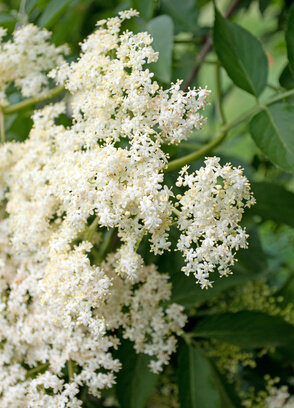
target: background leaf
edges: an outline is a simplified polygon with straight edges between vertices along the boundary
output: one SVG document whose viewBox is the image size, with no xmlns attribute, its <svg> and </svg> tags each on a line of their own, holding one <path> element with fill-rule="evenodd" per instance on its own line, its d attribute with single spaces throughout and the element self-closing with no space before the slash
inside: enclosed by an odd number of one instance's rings
<svg viewBox="0 0 294 408">
<path fill-rule="evenodd" d="M 46 7 L 39 20 L 39 24 L 41 27 L 45 27 L 47 28 L 51 27 L 54 22 L 62 13 L 72 0 L 51 0 Z"/>
<path fill-rule="evenodd" d="M 182 345 L 179 353 L 178 362 L 178 375 L 179 397 L 181 408 L 234 408 L 230 399 L 220 381 L 214 368 L 207 357 L 206 358 L 203 352 L 193 347 L 185 345 Z"/>
<path fill-rule="evenodd" d="M 265 87 L 267 82 L 268 68 L 268 61 L 261 45 L 257 39 L 246 30 L 238 25 L 227 20 L 215 9 L 215 20 L 213 34 L 213 42 L 215 50 L 220 61 L 229 76 L 235 84 L 242 89 L 252 94 L 257 96 L 261 94 Z"/>
<path fill-rule="evenodd" d="M 254 228 L 249 231 L 249 245 L 248 249 L 239 251 L 237 255 L 238 261 L 232 269 L 233 274 L 227 277 L 220 277 L 216 271 L 212 277 L 214 282 L 212 287 L 208 290 L 204 290 L 195 282 L 195 278 L 193 275 L 187 276 L 180 270 L 181 266 L 177 265 L 174 269 L 175 272 L 171 275 L 172 289 L 172 293 L 171 302 L 179 303 L 188 308 L 192 306 L 209 300 L 214 298 L 224 291 L 258 278 L 267 268 L 266 258 L 261 245 L 257 231 Z"/>
<path fill-rule="evenodd" d="M 29 14 L 36 5 L 37 5 L 38 1 L 39 0 L 27 0 L 25 3 L 25 11 Z"/>
<path fill-rule="evenodd" d="M 141 354 L 136 354 L 130 341 L 123 341 L 119 349 L 118 357 L 122 364 L 122 368 L 117 375 L 117 379 L 116 392 L 121 408 L 144 408 L 146 400 L 153 390 L 157 379 L 157 375 L 153 374 L 148 366 L 150 359 L 147 355 Z"/>
<path fill-rule="evenodd" d="M 286 39 L 287 50 L 289 63 L 290 68 L 293 74 L 294 74 L 294 5 L 291 6 L 289 13 L 288 22 L 286 31 L 285 35 Z"/>
<path fill-rule="evenodd" d="M 294 76 L 290 68 L 289 64 L 287 64 L 281 73 L 280 77 L 279 78 L 279 82 L 281 86 L 287 89 L 291 89 L 294 88 Z"/>
<path fill-rule="evenodd" d="M 212 369 L 209 362 L 197 349 L 184 345 L 179 352 L 178 367 L 178 375 L 179 397 L 181 408 L 221 408 L 221 398 L 217 388 L 216 389 Z"/>
<path fill-rule="evenodd" d="M 173 290 L 171 300 L 172 303 L 177 303 L 181 304 L 187 308 L 214 298 L 224 291 L 233 287 L 246 283 L 255 277 L 249 274 L 246 274 L 241 267 L 235 274 L 226 278 L 221 278 L 217 275 L 213 276 L 214 282 L 213 287 L 208 290 L 203 290 L 195 281 L 195 277 L 191 275 L 188 278 L 184 273 L 180 271 L 172 277 Z"/>
<path fill-rule="evenodd" d="M 187 0 L 183 1 L 175 0 L 161 0 L 160 5 L 161 5 L 161 9 L 164 14 L 168 14 L 172 18 L 175 25 L 175 31 L 177 32 L 186 31 L 190 31 L 194 32 L 198 30 L 197 20 L 199 12 L 197 5 L 199 3 L 194 0 Z"/>
<path fill-rule="evenodd" d="M 290 225 L 290 226 L 294 227 L 294 193 L 287 190 L 282 186 L 274 183 L 266 182 L 256 182 L 251 184 L 252 190 L 256 199 L 256 203 L 250 210 L 251 213 L 260 215 L 264 220 L 272 220 L 278 223 Z"/>
<path fill-rule="evenodd" d="M 260 112 L 253 117 L 250 123 L 250 132 L 256 144 L 267 157 L 276 165 L 287 171 L 294 171 L 294 140 L 293 136 L 294 132 L 294 106 L 283 103 L 278 103 L 264 108 Z"/>
<path fill-rule="evenodd" d="M 294 341 L 294 327 L 278 316 L 271 316 L 262 312 L 252 311 L 241 311 L 236 313 L 225 313 L 213 315 L 202 319 L 196 326 L 193 331 L 197 337 L 211 338 L 237 345 L 245 348 L 251 348 L 268 347 L 289 344 Z"/>
<path fill-rule="evenodd" d="M 166 15 L 162 15 L 151 20 L 147 25 L 147 29 L 153 38 L 153 42 L 152 45 L 155 50 L 159 52 L 159 58 L 156 63 L 150 64 L 150 68 L 155 74 L 158 79 L 164 82 L 169 82 L 171 78 L 172 53 L 173 45 L 173 22 L 171 18 Z"/>
<path fill-rule="evenodd" d="M 16 23 L 16 21 L 15 17 L 9 14 L 4 13 L 0 13 L 0 25 L 5 28 L 6 28 L 10 31 L 13 31 L 14 27 Z"/>
<path fill-rule="evenodd" d="M 132 0 L 132 7 L 138 11 L 143 19 L 148 20 L 152 17 L 155 6 L 155 0 Z"/>
</svg>

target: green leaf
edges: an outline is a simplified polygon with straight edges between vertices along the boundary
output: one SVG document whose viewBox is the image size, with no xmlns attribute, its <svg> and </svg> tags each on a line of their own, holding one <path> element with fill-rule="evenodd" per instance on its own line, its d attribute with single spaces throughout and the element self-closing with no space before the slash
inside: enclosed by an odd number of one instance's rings
<svg viewBox="0 0 294 408">
<path fill-rule="evenodd" d="M 261 94 L 265 87 L 267 82 L 268 68 L 268 61 L 265 53 L 259 41 L 245 29 L 225 19 L 216 8 L 215 13 L 215 20 L 213 34 L 213 42 L 215 50 L 220 61 L 228 75 L 237 86 L 250 93 L 257 96 Z"/>
<path fill-rule="evenodd" d="M 281 73 L 279 78 L 279 82 L 282 87 L 287 89 L 291 89 L 294 88 L 294 76 L 290 68 L 289 64 L 287 64 Z"/>
<path fill-rule="evenodd" d="M 264 14 L 265 11 L 269 5 L 271 0 L 259 0 L 259 9 L 262 14 Z"/>
<path fill-rule="evenodd" d="M 236 256 L 239 262 L 233 267 L 233 271 L 237 269 L 236 273 L 240 274 L 239 269 L 240 268 L 247 270 L 248 281 L 251 277 L 251 279 L 259 278 L 261 273 L 263 273 L 267 268 L 267 259 L 262 246 L 258 232 L 258 229 L 253 227 L 247 230 L 249 235 L 248 240 L 248 248 L 239 250 Z"/>
<path fill-rule="evenodd" d="M 294 75 L 294 5 L 292 5 L 290 9 L 287 27 L 285 35 L 286 41 L 288 58 L 291 71 Z"/>
<path fill-rule="evenodd" d="M 146 400 L 153 390 L 155 386 L 158 376 L 150 372 L 148 365 L 150 361 L 149 357 L 143 354 L 136 354 L 130 341 L 123 341 L 119 349 L 119 359 L 122 364 L 122 368 L 118 374 L 117 378 L 116 393 L 121 408 L 144 408 Z"/>
<path fill-rule="evenodd" d="M 10 31 L 12 31 L 16 23 L 16 21 L 15 17 L 9 14 L 4 13 L 0 13 L 0 25 L 5 28 L 6 28 Z"/>
<path fill-rule="evenodd" d="M 44 27 L 49 28 L 62 13 L 72 0 L 51 0 L 46 7 L 40 18 L 38 24 L 42 27 Z"/>
<path fill-rule="evenodd" d="M 178 303 L 188 308 L 196 304 L 204 302 L 213 298 L 217 296 L 222 292 L 235 286 L 243 284 L 255 278 L 250 275 L 244 273 L 237 273 L 232 276 L 225 278 L 221 278 L 217 275 L 213 276 L 214 284 L 213 282 L 213 287 L 207 290 L 203 289 L 198 285 L 196 284 L 194 275 L 187 277 L 183 272 L 179 271 L 171 277 L 173 287 L 171 301 L 173 303 Z"/>
<path fill-rule="evenodd" d="M 253 117 L 250 123 L 250 132 L 255 142 L 260 149 L 274 164 L 287 171 L 294 171 L 294 140 L 293 136 L 294 132 L 294 107 L 283 103 L 278 103 L 264 108 L 260 112 Z"/>
<path fill-rule="evenodd" d="M 289 364 L 294 363 L 294 350 L 292 345 L 288 345 L 290 346 L 286 346 L 277 348 L 276 352 L 280 357 L 281 358 L 289 363 Z"/>
<path fill-rule="evenodd" d="M 38 0 L 27 0 L 25 3 L 25 9 L 26 13 L 28 13 L 29 14 L 34 8 L 37 4 Z"/>
<path fill-rule="evenodd" d="M 210 362 L 200 350 L 183 344 L 178 355 L 178 375 L 179 397 L 181 408 L 234 408 L 234 407 L 219 379 L 214 368 Z"/>
<path fill-rule="evenodd" d="M 173 23 L 171 17 L 164 15 L 155 18 L 150 21 L 147 26 L 147 30 L 151 35 L 153 37 L 153 41 L 152 45 L 155 50 L 159 52 L 159 58 L 156 63 L 150 64 L 150 68 L 155 74 L 158 79 L 164 82 L 170 82 L 171 78 L 172 55 L 173 45 Z"/>
<path fill-rule="evenodd" d="M 184 345 L 180 351 L 178 363 L 178 375 L 179 397 L 181 408 L 221 408 L 221 400 L 219 392 L 215 386 L 212 369 L 208 360 L 197 350 L 197 349 Z"/>
<path fill-rule="evenodd" d="M 195 2 L 195 0 L 187 0 L 183 1 L 175 0 L 161 0 L 161 8 L 162 12 L 169 15 L 172 19 L 175 25 L 175 32 L 183 32 L 187 31 L 196 33 L 199 29 L 197 22 L 199 12 L 198 7 L 198 2 Z"/>
<path fill-rule="evenodd" d="M 155 5 L 155 0 L 132 0 L 132 7 L 138 11 L 143 19 L 148 20 L 152 18 L 153 13 Z"/>
<path fill-rule="evenodd" d="M 263 220 L 272 220 L 279 224 L 286 224 L 294 227 L 294 194 L 286 189 L 280 185 L 268 182 L 256 182 L 251 184 L 252 190 L 256 199 L 256 204 L 251 208 L 250 213 L 256 214 L 262 217 Z"/>
<path fill-rule="evenodd" d="M 204 318 L 196 326 L 193 331 L 197 337 L 211 338 L 237 345 L 246 348 L 253 348 L 277 346 L 289 344 L 294 341 L 294 327 L 278 316 L 271 316 L 261 312 L 253 311 L 241 311 L 236 313 L 229 313 L 218 314 Z"/>
</svg>

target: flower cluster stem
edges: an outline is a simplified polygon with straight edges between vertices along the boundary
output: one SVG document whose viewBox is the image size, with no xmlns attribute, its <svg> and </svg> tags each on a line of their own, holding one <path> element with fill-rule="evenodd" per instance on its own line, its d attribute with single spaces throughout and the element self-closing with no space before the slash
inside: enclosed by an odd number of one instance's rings
<svg viewBox="0 0 294 408">
<path fill-rule="evenodd" d="M 180 168 L 187 164 L 189 164 L 198 159 L 204 156 L 221 143 L 225 137 L 227 133 L 223 131 L 218 135 L 219 136 L 209 143 L 205 145 L 200 149 L 196 151 L 177 159 L 171 161 L 168 165 L 166 172 L 169 172 Z"/>
<path fill-rule="evenodd" d="M 26 376 L 28 378 L 37 373 L 38 373 L 43 370 L 47 369 L 49 367 L 49 363 L 46 363 L 42 364 L 31 369 L 27 371 Z"/>
<path fill-rule="evenodd" d="M 6 114 L 10 114 L 14 113 L 43 101 L 49 100 L 53 98 L 62 93 L 65 89 L 63 86 L 58 86 L 60 87 L 56 87 L 50 91 L 46 94 L 40 97 L 31 98 L 12 105 L 8 105 L 8 106 L 2 108 L 3 113 Z"/>
<path fill-rule="evenodd" d="M 5 120 L 3 111 L 0 107 L 0 129 L 1 143 L 5 143 Z"/>
<path fill-rule="evenodd" d="M 189 164 L 196 160 L 203 157 L 211 151 L 216 147 L 222 143 L 229 131 L 240 124 L 247 119 L 248 119 L 253 115 L 257 113 L 262 109 L 275 103 L 288 98 L 294 95 L 294 88 L 292 90 L 282 93 L 260 104 L 256 104 L 253 108 L 251 108 L 243 113 L 231 122 L 225 125 L 221 128 L 220 132 L 216 138 L 196 151 L 184 156 L 177 159 L 170 161 L 166 169 L 166 172 L 174 171 L 182 167 L 187 164 Z"/>
<path fill-rule="evenodd" d="M 68 374 L 69 382 L 72 382 L 74 375 L 73 363 L 71 359 L 70 358 L 67 362 Z"/>
<path fill-rule="evenodd" d="M 104 259 L 106 255 L 109 251 L 111 247 L 113 239 L 115 232 L 115 228 L 110 228 L 106 233 L 102 244 L 101 245 L 99 253 L 101 260 L 105 260 Z"/>
</svg>

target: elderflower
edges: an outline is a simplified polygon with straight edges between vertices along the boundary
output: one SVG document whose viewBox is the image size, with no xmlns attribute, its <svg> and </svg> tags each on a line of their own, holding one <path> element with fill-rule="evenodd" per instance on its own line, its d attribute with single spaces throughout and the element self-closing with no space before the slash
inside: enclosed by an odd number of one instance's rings
<svg viewBox="0 0 294 408">
<path fill-rule="evenodd" d="M 287 386 L 283 386 L 279 388 L 274 387 L 270 390 L 270 394 L 266 399 L 266 408 L 294 408 L 294 397 L 289 394 Z"/>
<path fill-rule="evenodd" d="M 159 143 L 177 143 L 188 138 L 192 130 L 201 128 L 204 120 L 199 112 L 205 107 L 210 90 L 202 89 L 192 89 L 185 93 L 180 88 L 181 81 L 171 85 L 169 89 L 163 90 L 156 81 L 152 81 L 153 74 L 144 65 L 158 60 L 158 54 L 151 47 L 152 39 L 149 34 L 145 32 L 136 34 L 128 31 L 120 34 L 120 28 L 124 19 L 138 13 L 130 10 L 129 13 L 122 12 L 119 17 L 112 18 L 98 23 L 98 30 L 88 37 L 82 45 L 82 53 L 78 61 L 63 65 L 49 74 L 73 94 L 73 115 L 76 122 L 74 129 L 79 132 L 79 141 L 89 145 L 96 144 L 97 140 L 102 140 L 113 143 L 121 138 L 126 138 L 130 140 L 134 160 L 140 161 L 152 157 L 154 167 L 161 168 L 166 164 L 161 151 L 158 157 Z"/>
<path fill-rule="evenodd" d="M 279 382 L 279 378 L 271 378 L 268 374 L 265 377 L 266 386 L 265 384 L 265 389 L 256 392 L 254 388 L 250 389 L 248 395 L 241 393 L 242 402 L 242 406 L 246 408 L 294 408 L 294 397 L 289 394 L 288 386 L 281 386 L 278 388 L 276 384 Z"/>
<path fill-rule="evenodd" d="M 186 167 L 181 171 L 177 183 L 178 187 L 185 187 L 189 188 L 184 194 L 179 196 L 180 212 L 178 219 L 179 228 L 182 233 L 178 242 L 178 249 L 183 252 L 186 263 L 182 270 L 188 275 L 192 272 L 203 289 L 211 286 L 210 275 L 216 268 L 221 276 L 225 276 L 231 273 L 229 267 L 235 263 L 235 253 L 238 249 L 247 247 L 247 235 L 244 228 L 239 225 L 245 207 L 250 207 L 255 201 L 250 191 L 250 187 L 247 179 L 240 168 L 233 168 L 229 163 L 222 167 L 219 163 L 220 158 L 213 157 L 205 159 L 205 166 L 194 173 L 188 175 Z"/>
<path fill-rule="evenodd" d="M 6 33 L 2 28 L 0 47 L 0 101 L 1 105 L 7 104 L 5 92 L 9 84 L 13 82 L 15 87 L 21 91 L 22 96 L 27 97 L 35 97 L 45 95 L 48 90 L 49 82 L 47 73 L 58 65 L 62 64 L 64 61 L 63 55 L 68 53 L 67 46 L 56 47 L 49 42 L 51 35 L 46 29 L 40 29 L 32 24 L 28 24 L 18 28 L 13 32 L 12 39 L 4 42 L 3 39 Z"/>
<path fill-rule="evenodd" d="M 228 165 L 221 167 L 217 158 L 206 159 L 206 167 L 189 176 L 183 168 L 177 184 L 189 188 L 181 197 L 174 197 L 172 189 L 165 184 L 164 172 L 169 160 L 161 144 L 179 143 L 188 138 L 193 129 L 200 129 L 205 121 L 202 115 L 209 93 L 207 89 L 193 89 L 183 92 L 178 81 L 165 90 L 154 80 L 146 65 L 157 60 L 158 55 L 151 46 L 152 38 L 146 33 L 121 32 L 122 21 L 138 14 L 130 9 L 97 24 L 97 30 L 84 41 L 79 59 L 71 63 L 64 63 L 62 55 L 65 49 L 52 47 L 48 42 L 49 34 L 30 25 L 22 27 L 14 35 L 14 39 L 3 44 L 6 54 L 13 53 L 12 66 L 18 61 L 19 68 L 13 77 L 3 76 L 3 99 L 7 83 L 13 80 L 24 96 L 30 96 L 27 86 L 29 80 L 32 94 L 40 94 L 48 85 L 46 71 L 70 92 L 70 107 L 60 102 L 34 112 L 33 125 L 28 138 L 22 143 L 6 143 L 0 149 L 0 200 L 5 199 L 5 215 L 1 213 L 0 228 L 0 339 L 4 353 L 0 360 L 0 401 L 3 407 L 57 407 L 78 407 L 82 405 L 78 397 L 81 387 L 87 387 L 89 393 L 99 397 L 103 389 L 112 387 L 121 364 L 113 354 L 122 337 L 133 341 L 135 352 L 150 355 L 150 369 L 158 374 L 168 362 L 187 319 L 181 306 L 171 302 L 171 285 L 166 274 L 159 272 L 154 264 L 147 265 L 138 250 L 143 239 L 149 240 L 151 251 L 156 255 L 170 249 L 169 231 L 174 221 L 175 206 L 179 205 L 178 225 L 181 232 L 178 248 L 183 251 L 186 260 L 185 273 L 194 273 L 202 288 L 209 285 L 208 275 L 218 266 L 221 275 L 225 275 L 234 261 L 235 251 L 246 246 L 246 232 L 239 225 L 244 208 L 253 203 L 248 182 L 240 170 Z M 68 111 L 72 112 L 72 124 L 67 127 L 58 124 L 57 118 Z M 30 52 L 24 56 L 24 43 Z M 45 55 L 37 52 L 41 47 Z"/>
</svg>

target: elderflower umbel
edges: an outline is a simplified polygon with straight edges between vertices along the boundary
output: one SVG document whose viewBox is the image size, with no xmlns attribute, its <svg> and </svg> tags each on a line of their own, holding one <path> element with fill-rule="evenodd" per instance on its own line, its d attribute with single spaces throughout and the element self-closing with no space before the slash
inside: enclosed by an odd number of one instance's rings
<svg viewBox="0 0 294 408">
<path fill-rule="evenodd" d="M 250 191 L 250 187 L 247 179 L 240 168 L 233 168 L 229 163 L 222 167 L 219 163 L 220 159 L 215 157 L 205 159 L 205 166 L 194 173 L 188 175 L 187 168 L 182 169 L 177 182 L 178 187 L 183 186 L 189 188 L 183 195 L 179 196 L 180 212 L 178 219 L 178 226 L 182 233 L 178 243 L 178 249 L 183 252 L 186 263 L 183 270 L 187 276 L 192 272 L 202 288 L 207 288 L 212 283 L 208 278 L 216 268 L 221 276 L 228 275 L 230 271 L 229 267 L 235 263 L 235 253 L 238 249 L 247 247 L 247 235 L 244 228 L 239 225 L 245 208 L 251 206 L 255 201 Z"/>
<path fill-rule="evenodd" d="M 23 97 L 35 97 L 45 95 L 48 90 L 49 81 L 47 73 L 54 68 L 64 62 L 63 55 L 68 53 L 68 48 L 64 45 L 56 48 L 50 41 L 51 33 L 45 29 L 41 29 L 31 24 L 18 27 L 13 34 L 12 39 L 4 42 L 3 38 L 6 34 L 5 30 L 1 28 L 0 43 L 0 104 L 3 105 L 7 104 L 5 92 L 9 84 L 13 82 L 15 87 L 20 90 Z"/>
<path fill-rule="evenodd" d="M 240 170 L 227 165 L 222 168 L 216 158 L 206 159 L 206 167 L 188 176 L 184 168 L 177 184 L 189 188 L 177 199 L 165 182 L 163 174 L 169 160 L 161 144 L 178 143 L 188 138 L 193 129 L 200 129 L 204 121 L 201 112 L 205 107 L 209 91 L 205 89 L 181 91 L 180 80 L 165 90 L 157 83 L 145 65 L 156 61 L 159 55 L 151 48 L 152 38 L 146 33 L 121 32 L 122 22 L 138 13 L 129 9 L 117 17 L 99 22 L 97 30 L 84 41 L 80 58 L 75 62 L 64 64 L 61 55 L 63 49 L 49 48 L 47 32 L 27 26 L 23 27 L 23 39 L 15 32 L 14 41 L 3 43 L 3 49 L 15 48 L 15 60 L 25 62 L 22 58 L 22 43 L 31 40 L 28 66 L 34 78 L 32 92 L 39 94 L 47 83 L 42 75 L 53 68 L 50 75 L 66 88 L 71 95 L 69 108 L 62 102 L 47 106 L 33 115 L 34 125 L 25 143 L 8 143 L 0 148 L 0 171 L 0 199 L 7 199 L 5 220 L 0 221 L 1 323 L 0 339 L 3 349 L 0 400 L 3 407 L 43 406 L 78 407 L 82 405 L 77 396 L 81 386 L 86 386 L 91 394 L 99 396 L 102 389 L 113 386 L 120 363 L 111 352 L 120 345 L 118 333 L 133 342 L 136 351 L 151 356 L 150 369 L 158 373 L 168 361 L 176 346 L 176 334 L 180 334 L 186 320 L 182 306 L 171 303 L 171 286 L 166 275 L 159 272 L 155 265 L 146 265 L 137 248 L 146 235 L 150 241 L 150 250 L 157 254 L 170 249 L 169 232 L 178 199 L 180 208 L 178 223 L 182 235 L 178 245 L 186 260 L 185 273 L 194 273 L 203 288 L 209 284 L 209 273 L 218 267 L 222 275 L 227 273 L 237 249 L 246 246 L 246 233 L 239 225 L 244 207 L 253 204 L 248 182 Z M 27 71 L 17 71 L 17 76 L 3 81 L 3 90 L 10 80 L 20 87 L 24 96 L 28 96 L 26 85 L 30 77 Z M 57 125 L 56 118 L 68 109 L 73 113 L 72 126 Z M 72 363 L 75 368 L 69 385 L 65 382 L 64 370 Z M 112 231 L 115 238 L 105 252 L 106 235 Z M 31 379 L 30 371 L 42 365 L 43 373 Z M 40 55 L 41 61 L 37 58 L 40 43 L 48 57 Z"/>
<path fill-rule="evenodd" d="M 267 397 L 265 402 L 266 404 L 266 408 L 294 408 L 294 397 L 289 394 L 287 386 L 283 386 L 279 388 L 276 387 L 272 387 L 270 391 L 270 395 Z"/>
</svg>

